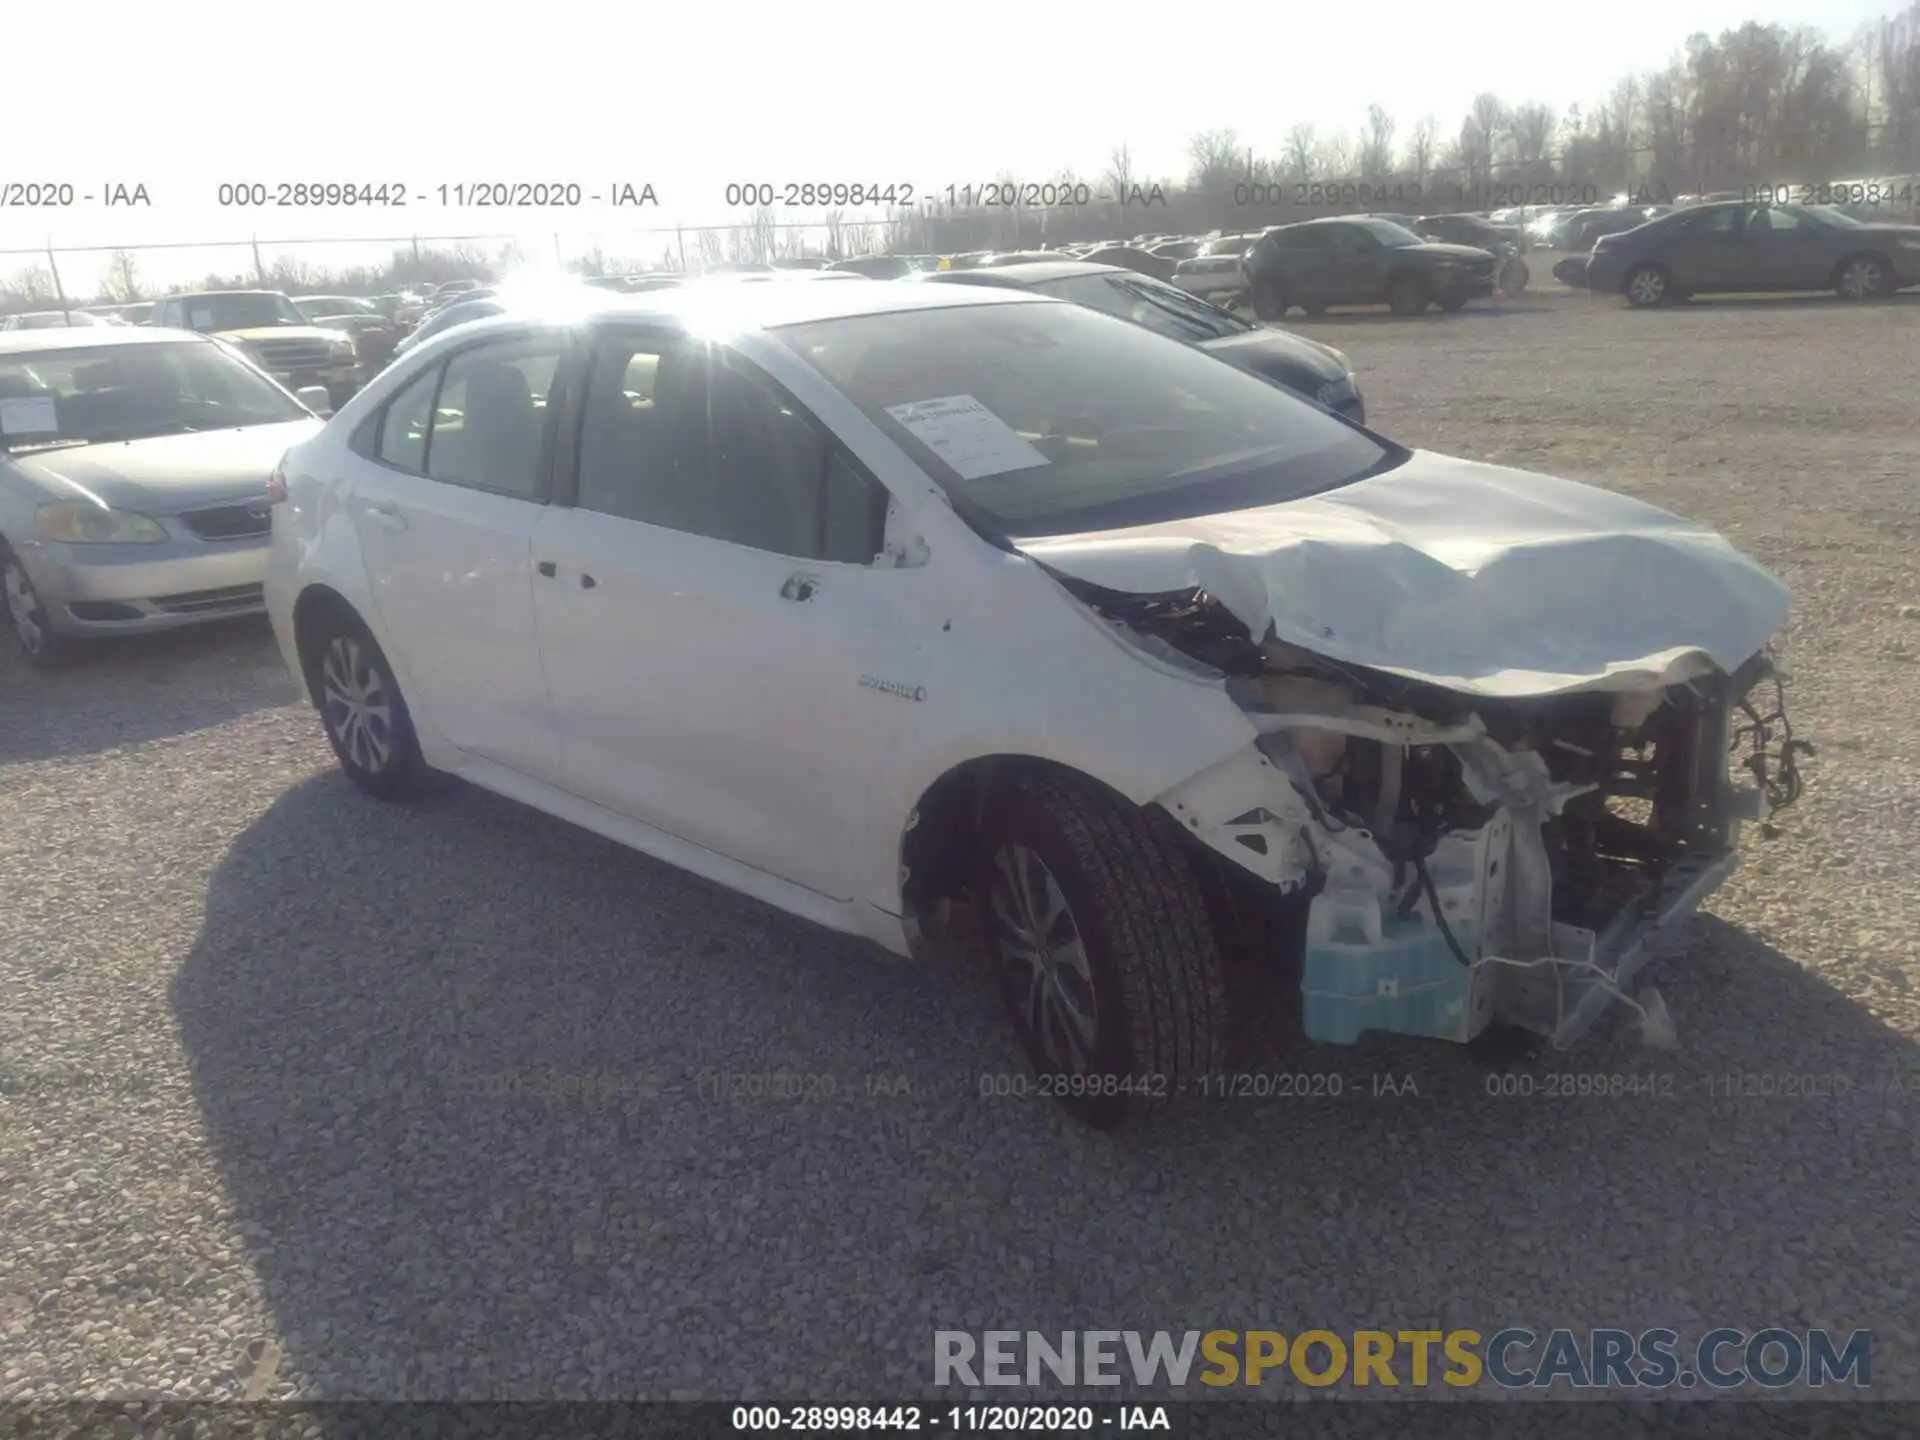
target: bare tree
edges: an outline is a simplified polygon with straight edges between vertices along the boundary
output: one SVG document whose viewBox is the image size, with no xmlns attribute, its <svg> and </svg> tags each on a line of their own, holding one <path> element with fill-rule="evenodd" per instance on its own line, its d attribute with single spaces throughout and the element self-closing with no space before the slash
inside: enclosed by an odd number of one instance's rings
<svg viewBox="0 0 1920 1440">
<path fill-rule="evenodd" d="M 779 256 L 778 241 L 780 233 L 777 227 L 776 212 L 770 205 L 756 207 L 752 213 L 749 227 L 746 233 L 750 259 L 758 263 L 766 263 Z"/>
<path fill-rule="evenodd" d="M 1366 123 L 1360 139 L 1358 160 L 1361 177 L 1367 180 L 1378 180 L 1391 173 L 1393 166 L 1393 140 L 1396 123 L 1381 105 L 1375 103 L 1368 106 Z"/>
<path fill-rule="evenodd" d="M 1497 95 L 1485 91 L 1475 98 L 1462 125 L 1459 137 L 1460 162 L 1468 184 L 1477 188 L 1485 186 L 1490 179 L 1498 156 L 1498 145 L 1505 133 L 1507 122 L 1506 108 Z"/>
<path fill-rule="evenodd" d="M 36 263 L 24 267 L 15 273 L 5 285 L 4 290 L 29 306 L 57 299 L 57 289 L 50 271 L 46 267 Z"/>
<path fill-rule="evenodd" d="M 1332 136 L 1320 141 L 1316 148 L 1314 165 L 1315 173 L 1331 180 L 1343 179 L 1352 175 L 1357 167 L 1354 157 L 1345 136 Z"/>
<path fill-rule="evenodd" d="M 1920 170 L 1920 0 L 1914 0 L 1903 13 L 1880 23 L 1869 71 L 1877 98 L 1869 97 L 1870 123 L 1877 123 L 1879 140 L 1876 148 L 1891 172 L 1910 174 Z"/>
<path fill-rule="evenodd" d="M 1438 125 L 1434 117 L 1429 115 L 1422 118 L 1415 127 L 1410 138 L 1406 155 L 1407 166 L 1417 182 L 1424 183 L 1433 168 L 1437 143 Z"/>
<path fill-rule="evenodd" d="M 1551 106 L 1535 102 L 1519 106 L 1511 112 L 1508 122 L 1508 133 L 1511 139 L 1514 161 L 1526 171 L 1530 172 L 1549 162 L 1557 121 Z"/>
<path fill-rule="evenodd" d="M 1292 126 L 1287 135 L 1284 148 L 1284 161 L 1289 179 L 1305 182 L 1315 177 L 1318 146 L 1315 127 L 1311 122 L 1300 122 Z"/>
<path fill-rule="evenodd" d="M 141 297 L 137 260 L 132 251 L 121 249 L 112 252 L 108 259 L 102 286 L 102 294 L 107 300 L 117 303 L 137 302 Z"/>
<path fill-rule="evenodd" d="M 1191 188 L 1208 194 L 1230 185 L 1233 175 L 1239 170 L 1243 149 L 1235 131 L 1228 129 L 1203 132 L 1190 138 L 1188 148 L 1189 162 L 1188 183 Z"/>
<path fill-rule="evenodd" d="M 266 270 L 267 287 L 292 294 L 308 294 L 333 288 L 333 276 L 326 269 L 294 256 L 279 256 Z"/>
</svg>

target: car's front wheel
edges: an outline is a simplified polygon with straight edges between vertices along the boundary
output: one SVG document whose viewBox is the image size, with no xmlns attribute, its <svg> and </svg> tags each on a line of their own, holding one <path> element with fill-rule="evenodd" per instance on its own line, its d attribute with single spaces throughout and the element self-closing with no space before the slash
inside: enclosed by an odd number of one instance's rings
<svg viewBox="0 0 1920 1440">
<path fill-rule="evenodd" d="M 1002 997 L 1042 1092 L 1094 1128 L 1107 1129 L 1166 1108 L 1199 1091 L 1206 1075 L 1222 1068 L 1227 1011 L 1224 961 L 1186 844 L 1168 818 L 1076 777 L 1043 773 L 1006 787 L 990 801 L 982 832 L 979 880 L 992 958 Z"/>
<path fill-rule="evenodd" d="M 1404 272 L 1394 277 L 1390 284 L 1387 295 L 1389 307 L 1392 313 L 1399 316 L 1415 316 L 1424 313 L 1429 303 L 1430 293 L 1427 282 L 1420 276 L 1411 272 Z"/>
<path fill-rule="evenodd" d="M 310 683 L 329 743 L 348 778 L 365 793 L 384 800 L 407 799 L 423 791 L 428 774 L 410 715 L 390 666 L 373 636 L 359 623 L 342 618 L 321 636 L 310 661 Z"/>
<path fill-rule="evenodd" d="M 1283 288 L 1277 281 L 1265 280 L 1255 283 L 1252 295 L 1253 307 L 1257 318 L 1264 322 L 1277 322 L 1283 320 L 1289 307 L 1289 301 Z"/>
<path fill-rule="evenodd" d="M 4 592 L 8 620 L 16 641 L 25 657 L 31 664 L 44 669 L 60 668 L 75 659 L 79 650 L 78 642 L 54 630 L 47 611 L 21 561 L 4 541 L 0 541 L 0 587 Z"/>
</svg>

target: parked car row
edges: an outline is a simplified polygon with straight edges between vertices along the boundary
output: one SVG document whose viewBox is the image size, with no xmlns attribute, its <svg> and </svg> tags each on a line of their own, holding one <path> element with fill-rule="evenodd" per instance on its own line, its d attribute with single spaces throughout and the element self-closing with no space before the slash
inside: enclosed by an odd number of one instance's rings
<svg viewBox="0 0 1920 1440">
<path fill-rule="evenodd" d="M 1624 230 L 1599 236 L 1588 253 L 1570 256 L 1555 265 L 1554 276 L 1567 286 L 1622 296 L 1635 307 L 1653 307 L 1684 300 L 1696 294 L 1832 290 L 1847 300 L 1873 300 L 1920 283 L 1920 225 L 1863 222 L 1832 206 L 1753 203 L 1734 199 L 1681 207 Z"/>
</svg>

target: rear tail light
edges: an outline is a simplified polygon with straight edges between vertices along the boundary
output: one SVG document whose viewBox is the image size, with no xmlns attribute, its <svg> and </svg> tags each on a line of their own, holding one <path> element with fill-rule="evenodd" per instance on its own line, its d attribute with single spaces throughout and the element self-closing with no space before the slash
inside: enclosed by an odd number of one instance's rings
<svg viewBox="0 0 1920 1440">
<path fill-rule="evenodd" d="M 268 478 L 266 491 L 269 504 L 279 504 L 288 500 L 289 493 L 283 468 L 277 467 Z"/>
</svg>

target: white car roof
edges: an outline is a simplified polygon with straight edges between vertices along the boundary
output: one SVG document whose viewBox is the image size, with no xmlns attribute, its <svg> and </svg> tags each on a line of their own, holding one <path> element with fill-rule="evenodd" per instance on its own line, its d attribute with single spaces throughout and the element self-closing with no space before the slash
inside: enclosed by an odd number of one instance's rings
<svg viewBox="0 0 1920 1440">
<path fill-rule="evenodd" d="M 44 352 L 71 348 L 80 349 L 190 341 L 209 344 L 214 343 L 205 336 L 181 329 L 100 325 L 0 332 L 0 356 L 24 352 Z"/>
<path fill-rule="evenodd" d="M 543 320 L 579 323 L 622 318 L 663 318 L 702 317 L 722 310 L 730 327 L 742 330 L 764 329 L 866 315 L 1008 303 L 1064 303 L 1047 297 L 982 286 L 924 286 L 902 281 L 873 281 L 851 284 L 708 284 L 697 281 L 682 287 L 624 296 L 589 290 L 591 300 L 570 296 L 547 303 L 514 304 L 511 296 L 495 296 L 495 302 L 508 304 L 507 313 L 454 326 L 466 337 Z"/>
</svg>

